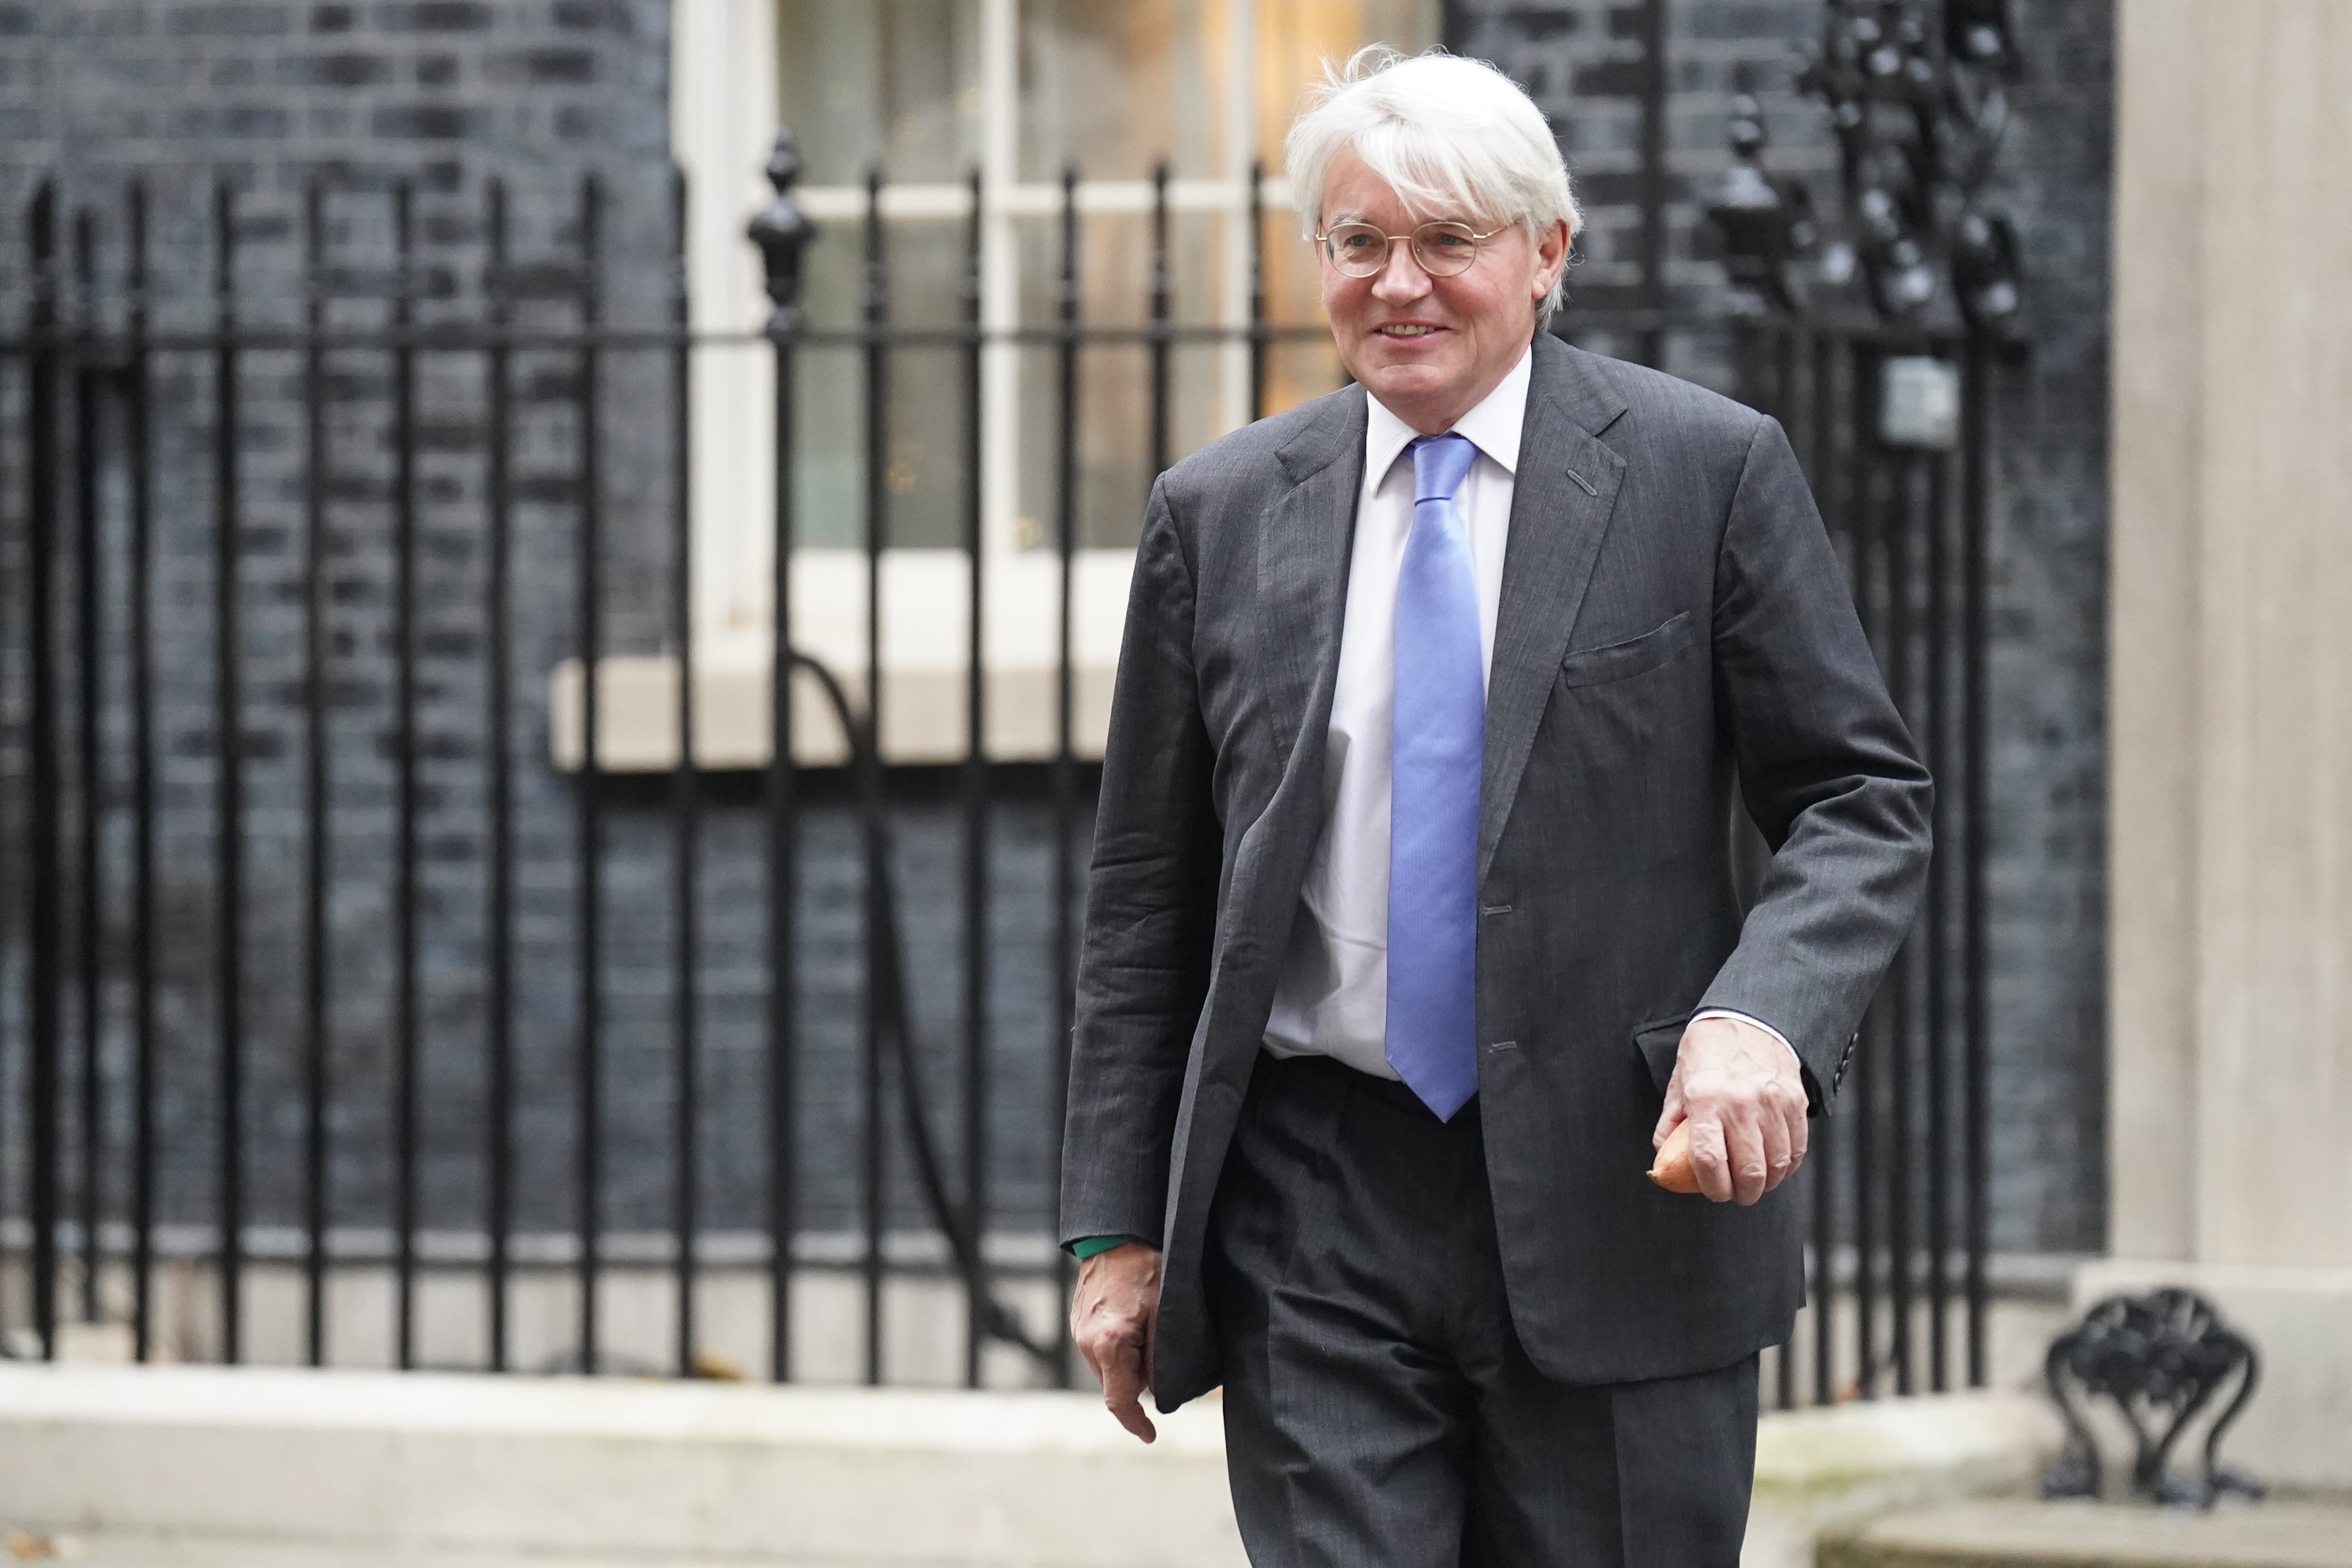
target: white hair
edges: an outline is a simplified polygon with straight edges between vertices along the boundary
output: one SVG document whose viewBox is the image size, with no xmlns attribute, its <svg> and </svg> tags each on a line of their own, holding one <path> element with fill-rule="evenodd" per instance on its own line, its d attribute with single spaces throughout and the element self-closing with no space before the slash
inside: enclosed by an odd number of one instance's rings
<svg viewBox="0 0 2352 1568">
<path fill-rule="evenodd" d="M 1326 61 L 1324 80 L 1313 88 L 1285 141 L 1286 163 L 1304 235 L 1311 240 L 1319 227 L 1324 187 L 1331 163 L 1342 149 L 1350 148 L 1391 187 L 1415 217 L 1474 216 L 1486 225 L 1517 224 L 1534 243 L 1556 221 L 1565 221 L 1571 240 L 1582 225 L 1564 163 L 1545 117 L 1517 84 L 1492 65 L 1435 50 L 1411 58 L 1378 44 L 1360 50 L 1341 66 Z M 1539 331 L 1559 306 L 1566 269 L 1535 310 Z"/>
</svg>

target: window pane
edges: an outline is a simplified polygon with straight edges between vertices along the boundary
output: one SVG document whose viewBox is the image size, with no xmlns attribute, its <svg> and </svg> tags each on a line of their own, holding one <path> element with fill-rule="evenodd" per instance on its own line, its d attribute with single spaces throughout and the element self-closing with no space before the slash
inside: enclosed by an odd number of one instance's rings
<svg viewBox="0 0 2352 1568">
<path fill-rule="evenodd" d="M 1282 168 L 1282 142 L 1308 87 L 1321 79 L 1325 60 L 1341 61 L 1367 44 L 1381 43 L 1410 55 L 1432 47 L 1440 41 L 1440 5 L 1436 0 L 1258 0 L 1256 7 L 1258 155 L 1269 172 Z"/>
<path fill-rule="evenodd" d="M 1024 0 L 1022 32 L 1022 167 L 1024 179 L 1051 179 L 1073 161 L 1088 178 L 1141 178 L 1165 155 L 1182 177 L 1214 177 L 1229 172 L 1228 137 L 1234 133 L 1230 72 L 1236 52 L 1228 33 L 1235 9 L 1228 0 Z M 1437 42 L 1439 5 L 1433 0 L 1255 0 L 1250 49 L 1256 155 L 1270 173 L 1281 167 L 1281 142 L 1307 87 L 1320 78 L 1325 59 L 1339 60 L 1373 41 L 1414 53 Z"/>
<path fill-rule="evenodd" d="M 796 538 L 803 546 L 854 546 L 862 540 L 863 450 L 860 424 L 863 403 L 861 358 L 855 348 L 810 342 L 796 353 L 795 443 Z M 806 251 L 803 307 L 808 327 L 818 333 L 853 329 L 859 316 L 862 234 L 856 221 L 830 221 L 818 224 L 815 241 Z"/>
<path fill-rule="evenodd" d="M 1093 342 L 1079 351 L 1075 447 L 1078 489 L 1078 541 L 1085 547 L 1132 547 L 1151 479 L 1153 396 L 1150 353 L 1141 342 Z M 1269 321 L 1305 329 L 1276 337 L 1267 348 L 1265 396 L 1268 414 L 1330 391 L 1345 380 L 1318 317 L 1312 266 L 1288 212 L 1265 215 Z M 1132 328 L 1149 321 L 1152 237 L 1148 215 L 1090 215 L 1081 221 L 1079 253 L 1082 328 Z M 1024 547 L 1051 547 L 1058 514 L 1059 359 L 1051 346 L 1021 350 L 1021 430 L 1017 542 Z M 1227 390 L 1244 337 L 1238 332 L 1229 338 L 1191 339 L 1171 346 L 1166 409 L 1171 460 L 1231 429 L 1236 411 Z M 1223 214 L 1192 212 L 1171 214 L 1170 238 L 1171 319 L 1179 327 L 1206 327 L 1223 320 L 1220 267 L 1233 218 Z M 1018 223 L 1022 321 L 1037 327 L 1055 321 L 1060 258 L 1059 219 L 1034 217 Z"/>
<path fill-rule="evenodd" d="M 855 184 L 877 159 L 893 181 L 957 180 L 980 154 L 978 6 L 970 0 L 781 0 L 779 14 L 779 81 L 782 115 L 800 139 L 806 184 Z"/>
<path fill-rule="evenodd" d="M 1263 213 L 1261 237 L 1267 321 L 1276 330 L 1267 351 L 1264 412 L 1270 416 L 1336 389 L 1349 379 L 1337 358 L 1320 301 L 1319 278 L 1311 247 L 1302 238 L 1297 216 L 1287 210 Z"/>
<path fill-rule="evenodd" d="M 1208 176 L 1219 172 L 1223 150 L 1215 133 L 1224 113 L 1217 65 L 1223 54 L 1220 34 L 1226 0 L 1027 0 L 1022 6 L 1021 168 L 1025 180 L 1055 179 L 1066 163 L 1076 163 L 1087 178 L 1143 178 L 1166 156 L 1181 177 Z"/>
<path fill-rule="evenodd" d="M 888 351 L 883 540 L 891 548 L 953 548 L 964 542 L 965 498 L 962 359 L 952 347 L 902 343 Z M 866 542 L 866 356 L 861 349 L 826 344 L 803 346 L 796 355 L 795 538 L 802 546 L 863 548 Z"/>
<path fill-rule="evenodd" d="M 1151 359 L 1146 346 L 1131 342 L 1090 343 L 1079 350 L 1074 448 L 1077 473 L 1077 542 L 1083 547 L 1129 548 L 1135 542 L 1150 482 Z M 1151 220 L 1143 215 L 1093 215 L 1081 221 L 1079 256 L 1082 325 L 1087 328 L 1136 327 L 1149 320 L 1151 264 Z M 1061 439 L 1058 352 L 1037 346 L 1021 352 L 1022 445 L 1016 541 L 1027 548 L 1053 545 L 1059 502 L 1057 474 Z M 1058 218 L 1023 219 L 1017 226 L 1023 321 L 1041 325 L 1056 321 L 1061 231 Z M 1181 268 L 1171 292 L 1174 317 L 1199 321 L 1207 311 L 1207 300 L 1189 297 Z M 1189 225 L 1184 214 L 1171 223 L 1171 254 L 1179 257 Z M 1171 376 L 1171 427 L 1181 427 L 1174 407 L 1184 393 L 1179 377 Z"/>
<path fill-rule="evenodd" d="M 893 547 L 949 547 L 961 542 L 964 526 L 964 357 L 953 344 L 908 343 L 890 348 L 887 363 L 884 539 Z M 799 541 L 805 545 L 856 545 L 865 542 L 866 353 L 860 347 L 812 342 L 799 351 Z M 960 221 L 893 220 L 883 229 L 890 327 L 896 329 L 950 329 L 960 323 L 962 277 L 967 261 L 967 226 Z M 830 332 L 854 329 L 862 321 L 865 232 L 862 219 L 823 223 L 809 254 L 808 322 L 813 331 Z"/>
</svg>

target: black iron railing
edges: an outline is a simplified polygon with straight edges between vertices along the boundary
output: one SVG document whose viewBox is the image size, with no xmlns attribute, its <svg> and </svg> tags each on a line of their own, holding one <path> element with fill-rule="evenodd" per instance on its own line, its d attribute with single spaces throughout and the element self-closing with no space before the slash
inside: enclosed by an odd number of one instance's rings
<svg viewBox="0 0 2352 1568">
<path fill-rule="evenodd" d="M 1843 1301 L 1851 1347 L 1837 1346 L 1838 1313 L 1815 1310 L 1807 1327 L 1811 1399 L 1824 1404 L 1884 1387 L 1899 1394 L 1985 1383 L 1990 1299 L 1988 1143 L 1990 1037 L 1986 868 L 1990 848 L 1985 765 L 1989 409 L 2000 344 L 1981 333 L 1948 334 L 1871 320 L 1765 318 L 1746 325 L 1743 385 L 1788 427 L 1854 590 L 1856 605 L 1897 702 L 1937 780 L 1930 880 L 1919 921 L 1868 1012 L 1835 1114 L 1812 1123 L 1811 1176 L 1812 1299 Z M 1784 1350 L 1775 1373 L 1782 1405 L 1797 1401 L 1795 1357 Z"/>
<path fill-rule="evenodd" d="M 524 259 L 519 200 L 494 180 L 460 197 L 310 185 L 283 209 L 226 184 L 171 205 L 178 243 L 161 247 L 148 193 L 39 191 L 11 267 L 23 328 L 0 340 L 0 459 L 23 501 L 0 508 L 7 616 L 0 640 L 0 803 L 18 874 L 0 936 L 0 1208 L 22 1240 L 26 1289 L 0 1315 L 47 1355 L 71 1320 L 123 1319 L 135 1352 L 354 1360 L 339 1279 L 382 1279 L 389 1363 L 709 1371 L 718 1279 L 758 1287 L 751 1370 L 793 1378 L 810 1278 L 855 1290 L 854 1373 L 879 1382 L 909 1279 L 961 1292 L 962 1378 L 980 1383 L 992 1342 L 1048 1381 L 1074 1374 L 1058 1307 L 1070 1270 L 1048 1240 L 1092 770 L 1078 709 L 1081 541 L 1115 532 L 1087 513 L 1080 443 L 1105 353 L 1141 351 L 1143 474 L 1177 453 L 1173 357 L 1204 344 L 1247 351 L 1250 406 L 1267 413 L 1270 353 L 1322 330 L 1269 321 L 1263 256 L 1238 327 L 1175 320 L 1168 179 L 1155 181 L 1148 298 L 1134 325 L 1086 320 L 1079 185 L 1062 184 L 1050 321 L 982 325 L 983 190 L 971 182 L 950 325 L 896 321 L 885 187 L 866 186 L 854 325 L 810 324 L 789 139 L 770 167 L 778 200 L 754 221 L 774 313 L 765 334 L 694 331 L 684 276 L 687 191 L 534 193 L 528 216 L 558 241 Z M 1949 1324 L 1959 1317 L 1969 1383 L 1985 1377 L 1984 676 L 1989 339 L 1793 309 L 1719 321 L 1569 312 L 1560 330 L 1600 347 L 1706 367 L 1790 425 L 1898 695 L 1945 781 L 1930 911 L 1876 1008 L 1836 1117 L 1815 1125 L 1813 1314 L 1770 1384 L 1783 1405 L 1954 1382 Z M 894 762 L 884 742 L 887 679 L 846 679 L 810 654 L 793 620 L 806 402 L 814 352 L 856 356 L 865 670 L 887 674 L 895 378 L 951 360 L 963 604 L 962 755 L 926 768 Z M 839 763 L 812 765 L 782 742 L 755 768 L 705 769 L 691 461 L 695 355 L 764 345 L 775 362 L 773 615 L 765 712 L 772 740 L 808 733 L 796 670 L 847 742 Z M 992 750 L 983 432 L 983 356 L 1003 346 L 1050 356 L 1051 744 L 1016 759 Z M 607 659 L 666 652 L 672 760 L 648 773 L 611 766 Z M 614 1279 L 664 1277 L 664 1334 L 614 1327 Z M 256 1341 L 257 1270 L 290 1279 L 298 1330 Z M 474 1280 L 468 1350 L 426 1322 L 435 1289 Z M 653 263 L 618 254 L 614 237 L 647 221 L 667 237 Z M 167 1274 L 197 1268 L 209 1302 L 164 1301 Z M 568 716 L 544 677 L 566 659 L 582 672 Z M 435 251 L 420 230 L 430 219 L 472 238 Z M 380 249 L 359 244 L 360 209 L 382 214 Z"/>
<path fill-rule="evenodd" d="M 980 322 L 980 190 L 975 179 L 960 321 L 950 328 L 898 326 L 877 178 L 860 223 L 863 300 L 854 328 L 805 325 L 792 264 L 809 229 L 785 200 L 762 223 L 778 324 L 761 335 L 693 331 L 683 279 L 685 189 L 670 191 L 673 269 L 659 318 L 614 319 L 607 250 L 613 197 L 595 176 L 555 226 L 570 254 L 520 263 L 512 254 L 512 203 L 489 181 L 479 191 L 478 280 L 455 288 L 418 239 L 419 192 L 304 187 L 274 255 L 248 257 L 248 237 L 286 218 L 223 182 L 173 215 L 201 220 L 194 290 L 157 258 L 147 189 L 76 198 L 43 184 L 24 216 L 22 329 L 0 339 L 0 401 L 14 396 L 6 457 L 24 477 L 8 524 L 7 826 L 22 850 L 0 1083 L 0 1211 L 16 1216 L 26 1248 L 20 1307 L 39 1354 L 73 1318 L 127 1320 L 136 1357 L 157 1353 L 160 1277 L 193 1256 L 210 1278 L 209 1331 L 194 1348 L 245 1359 L 255 1268 L 299 1272 L 297 1357 L 333 1361 L 335 1279 L 361 1268 L 389 1273 L 389 1361 L 424 1360 L 420 1300 L 452 1265 L 446 1202 L 428 1215 L 428 1165 L 478 1145 L 478 1246 L 457 1247 L 484 1281 L 480 1364 L 515 1365 L 513 1281 L 547 1266 L 547 1237 L 520 1246 L 526 1168 L 566 1163 L 572 1349 L 536 1364 L 613 1366 L 602 1302 L 616 1266 L 643 1268 L 645 1238 L 613 1258 L 612 1188 L 644 1181 L 644 1141 L 614 1145 L 615 813 L 644 818 L 654 798 L 606 763 L 605 681 L 578 681 L 574 766 L 545 761 L 553 705 L 521 650 L 536 641 L 596 671 L 615 651 L 669 650 L 676 755 L 654 805 L 667 826 L 667 1362 L 682 1373 L 701 1365 L 698 1331 L 711 1105 L 703 886 L 712 815 L 756 818 L 764 837 L 764 896 L 728 918 L 763 926 L 762 1021 L 725 1029 L 766 1068 L 757 1120 L 769 1370 L 793 1375 L 793 1282 L 806 1268 L 849 1269 L 863 1288 L 861 1362 L 883 1377 L 893 1234 L 908 1227 L 896 1164 L 911 1165 L 916 1224 L 937 1230 L 970 1323 L 966 1376 L 992 1337 L 1067 1379 L 1059 1315 L 1000 1300 L 990 1276 L 1035 1274 L 1066 1284 L 1058 1255 L 1010 1264 L 982 1255 L 1007 1225 L 1044 1235 L 1041 1207 L 1007 1215 L 992 1184 L 1009 1163 L 1049 1195 L 1090 786 L 1075 721 L 1080 367 L 1107 345 L 1149 348 L 1150 463 L 1173 447 L 1171 353 L 1237 342 L 1251 352 L 1251 396 L 1265 398 L 1266 347 L 1314 330 L 1171 320 L 1167 180 L 1158 180 L 1150 314 L 1140 327 L 1081 320 L 1075 175 L 1064 183 L 1055 320 L 984 331 Z M 698 767 L 693 631 L 692 356 L 772 342 L 777 363 L 776 500 L 788 540 L 795 513 L 795 356 L 854 351 L 862 365 L 866 669 L 885 671 L 893 362 L 944 347 L 961 356 L 967 755 L 952 770 L 961 839 L 954 1084 L 919 1059 L 894 867 L 894 792 L 880 741 L 887 679 L 853 697 L 842 679 L 793 643 L 793 550 L 775 551 L 772 737 L 806 728 L 793 711 L 796 668 L 816 680 L 847 756 L 813 773 L 782 744 L 751 789 Z M 981 355 L 998 343 L 1042 347 L 1055 357 L 1052 551 L 1059 557 L 1052 743 L 1042 767 L 987 746 L 986 572 L 981 545 Z M 824 1152 L 849 1154 L 855 1240 L 811 1262 L 804 842 L 811 813 L 845 806 L 855 821 L 855 1133 Z M 1009 1047 L 992 1039 L 992 839 L 1008 800 L 1043 808 L 1047 1026 Z M 431 839 L 452 830 L 446 796 L 476 793 L 477 942 L 467 1016 L 448 1022 L 431 982 Z M 382 882 L 382 1017 L 355 1031 L 339 1006 L 342 883 Z M 436 603 L 435 552 L 451 543 L 435 474 L 452 422 L 479 421 L 461 606 Z M 553 957 L 566 963 L 568 1089 L 525 1082 L 526 970 Z M 1010 1160 L 991 1114 L 1000 1049 L 1044 1059 L 1028 1077 L 1046 1086 Z M 337 421 L 357 405 L 378 420 L 373 528 L 338 521 L 356 481 Z M 617 520 L 612 445 L 632 427 L 665 474 Z M 526 937 L 532 876 L 568 875 L 569 931 L 553 942 Z M 330 234 L 357 201 L 383 208 L 384 254 L 336 256 Z M 631 367 L 667 435 L 647 439 L 610 384 Z M 462 1126 L 434 1110 L 457 1079 L 478 1074 Z M 569 1155 L 525 1124 L 530 1112 L 562 1109 Z M 933 1119 L 960 1101 L 958 1182 Z M 341 1131 L 371 1091 L 383 1113 L 363 1140 Z M 299 782 L 265 801 L 248 786 L 265 766 Z M 453 363 L 477 367 L 469 394 L 449 398 Z M 554 529 L 526 527 L 533 504 L 565 514 Z M 383 1053 L 361 1071 L 337 1037 Z M 101 1300 L 110 1268 L 124 1276 L 127 1302 Z M 538 450 L 551 407 L 562 417 L 554 450 Z M 788 140 L 776 165 L 780 195 L 793 174 Z M 200 600 L 157 586 L 202 579 Z M 478 683 L 453 703 L 460 663 Z"/>
</svg>

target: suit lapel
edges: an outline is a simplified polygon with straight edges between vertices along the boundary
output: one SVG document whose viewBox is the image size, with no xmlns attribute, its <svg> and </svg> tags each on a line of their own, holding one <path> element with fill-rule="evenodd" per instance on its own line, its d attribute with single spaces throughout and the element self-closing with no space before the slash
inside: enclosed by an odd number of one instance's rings
<svg viewBox="0 0 2352 1568">
<path fill-rule="evenodd" d="M 1538 334 L 1521 442 L 1488 685 L 1478 843 L 1478 874 L 1483 881 L 1493 858 L 1593 572 L 1623 478 L 1626 460 L 1596 438 L 1625 407 L 1590 369 L 1587 358 L 1546 334 Z"/>
<path fill-rule="evenodd" d="M 1332 399 L 1326 414 L 1302 429 L 1277 455 L 1294 485 L 1264 513 L 1258 533 L 1261 677 L 1286 777 L 1297 763 L 1300 739 L 1312 708 L 1327 711 L 1337 666 L 1365 441 L 1365 394 L 1354 386 Z"/>
</svg>

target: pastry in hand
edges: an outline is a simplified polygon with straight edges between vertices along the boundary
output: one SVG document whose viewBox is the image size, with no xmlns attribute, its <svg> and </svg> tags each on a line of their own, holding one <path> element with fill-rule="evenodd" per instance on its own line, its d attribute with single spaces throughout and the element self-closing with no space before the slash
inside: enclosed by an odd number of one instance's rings
<svg viewBox="0 0 2352 1568">
<path fill-rule="evenodd" d="M 1666 1191 L 1680 1194 L 1696 1194 L 1701 1190 L 1692 1162 L 1689 1145 L 1689 1122 L 1678 1122 L 1656 1151 L 1654 1165 L 1647 1173 L 1649 1179 Z"/>
</svg>

